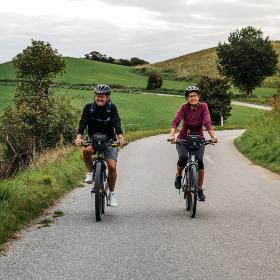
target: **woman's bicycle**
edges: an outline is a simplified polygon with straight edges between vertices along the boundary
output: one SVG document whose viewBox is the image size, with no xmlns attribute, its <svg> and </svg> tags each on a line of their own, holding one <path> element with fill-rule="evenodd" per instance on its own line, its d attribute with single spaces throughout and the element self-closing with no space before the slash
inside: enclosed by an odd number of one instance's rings
<svg viewBox="0 0 280 280">
<path fill-rule="evenodd" d="M 213 144 L 211 140 L 205 140 L 200 138 L 202 137 L 195 135 L 189 135 L 186 140 L 175 140 L 180 145 L 187 145 L 188 149 L 188 160 L 184 169 L 184 174 L 182 180 L 182 184 L 181 188 L 184 195 L 184 199 L 186 200 L 186 210 L 190 211 L 190 215 L 193 219 L 196 214 L 196 210 L 198 194 L 198 161 L 196 157 L 196 151 L 203 145 Z"/>
<path fill-rule="evenodd" d="M 104 152 L 108 146 L 116 147 L 120 147 L 118 143 L 111 141 L 109 141 L 106 135 L 97 133 L 91 137 L 86 140 L 82 142 L 84 146 L 93 145 L 94 152 L 93 159 L 93 171 L 94 185 L 91 191 L 91 195 L 95 195 L 95 213 L 96 221 L 101 221 L 102 216 L 105 212 L 105 205 L 109 206 L 108 195 L 109 192 L 107 180 L 108 177 L 107 172 L 107 166 L 104 157 Z"/>
</svg>

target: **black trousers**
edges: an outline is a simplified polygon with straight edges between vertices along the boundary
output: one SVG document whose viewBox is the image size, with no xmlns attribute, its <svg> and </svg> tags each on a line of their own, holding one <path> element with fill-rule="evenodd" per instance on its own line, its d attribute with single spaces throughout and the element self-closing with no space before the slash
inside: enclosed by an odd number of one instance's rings
<svg viewBox="0 0 280 280">
<path fill-rule="evenodd" d="M 188 158 L 188 149 L 187 145 L 177 143 L 176 146 L 177 151 L 179 156 L 179 159 L 177 164 L 181 167 L 183 167 L 186 165 Z M 203 157 L 205 149 L 205 145 L 203 143 L 200 148 L 197 150 L 195 152 L 196 159 L 198 160 L 198 168 L 199 170 L 204 169 L 204 166 Z"/>
</svg>

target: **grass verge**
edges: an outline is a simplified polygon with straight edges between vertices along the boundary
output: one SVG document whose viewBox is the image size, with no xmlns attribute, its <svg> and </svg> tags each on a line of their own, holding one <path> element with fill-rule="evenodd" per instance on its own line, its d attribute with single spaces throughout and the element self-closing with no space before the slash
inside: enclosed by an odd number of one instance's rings
<svg viewBox="0 0 280 280">
<path fill-rule="evenodd" d="M 235 144 L 239 150 L 255 163 L 264 167 L 272 171 L 280 174 L 280 137 L 279 139 L 280 131 L 280 121 L 279 123 L 280 116 L 280 112 L 272 112 L 267 114 L 265 118 L 260 119 L 259 121 L 247 128 L 246 132 L 240 137 L 235 140 Z"/>
</svg>

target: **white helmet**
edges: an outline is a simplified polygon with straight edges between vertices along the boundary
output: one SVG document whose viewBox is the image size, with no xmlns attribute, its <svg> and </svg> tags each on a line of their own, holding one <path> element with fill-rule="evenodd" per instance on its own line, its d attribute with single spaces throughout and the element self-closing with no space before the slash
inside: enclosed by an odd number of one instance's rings
<svg viewBox="0 0 280 280">
<path fill-rule="evenodd" d="M 185 89 L 185 96 L 188 96 L 190 92 L 195 92 L 199 94 L 200 94 L 200 89 L 198 87 L 191 85 L 193 86 L 189 86 L 189 87 Z"/>
</svg>

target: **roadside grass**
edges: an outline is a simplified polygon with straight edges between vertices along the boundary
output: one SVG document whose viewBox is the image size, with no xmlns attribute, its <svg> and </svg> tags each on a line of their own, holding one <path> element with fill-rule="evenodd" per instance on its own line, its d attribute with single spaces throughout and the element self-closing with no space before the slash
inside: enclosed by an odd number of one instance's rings
<svg viewBox="0 0 280 280">
<path fill-rule="evenodd" d="M 246 131 L 242 136 L 235 140 L 235 143 L 239 150 L 247 156 L 251 160 L 255 163 L 264 167 L 272 171 L 280 174 L 280 121 L 280 112 L 271 112 L 267 113 L 266 117 L 261 119 L 255 123 L 249 126 Z"/>
<path fill-rule="evenodd" d="M 64 212 L 60 210 L 56 210 L 56 212 L 55 210 L 52 217 L 55 218 L 64 216 Z"/>
</svg>

